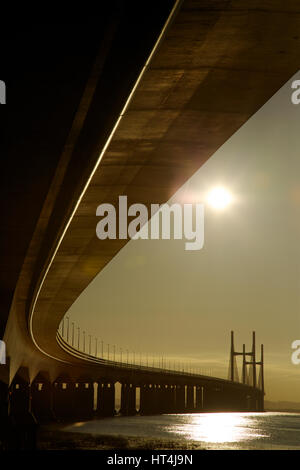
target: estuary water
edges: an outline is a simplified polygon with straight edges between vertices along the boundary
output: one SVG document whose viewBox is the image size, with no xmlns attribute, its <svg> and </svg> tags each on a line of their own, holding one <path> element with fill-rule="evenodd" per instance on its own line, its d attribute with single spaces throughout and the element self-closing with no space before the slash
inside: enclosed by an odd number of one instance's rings
<svg viewBox="0 0 300 470">
<path fill-rule="evenodd" d="M 300 449 L 300 414 L 296 413 L 276 412 L 267 412 L 263 413 L 210 413 L 165 415 L 153 416 L 116 417 L 75 423 L 64 428 L 67 432 L 89 433 L 93 435 L 110 435 L 128 437 L 138 437 L 158 439 L 193 441 L 199 443 L 199 448 L 210 449 L 235 449 L 239 450 L 264 449 L 274 450 L 279 449 L 289 450 Z"/>
</svg>

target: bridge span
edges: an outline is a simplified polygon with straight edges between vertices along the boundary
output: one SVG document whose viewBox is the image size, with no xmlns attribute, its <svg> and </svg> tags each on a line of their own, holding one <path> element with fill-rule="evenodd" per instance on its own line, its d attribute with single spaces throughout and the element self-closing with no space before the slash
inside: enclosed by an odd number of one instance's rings
<svg viewBox="0 0 300 470">
<path fill-rule="evenodd" d="M 163 203 L 299 69 L 299 52 L 300 6 L 297 0 L 287 2 L 256 0 L 235 1 L 186 0 L 161 2 L 159 12 L 153 2 L 147 2 L 148 15 L 140 15 L 139 22 L 134 21 L 132 13 L 109 14 L 101 35 L 88 36 L 92 28 L 86 28 L 81 53 L 78 46 L 69 52 L 69 44 L 57 43 L 56 55 L 50 56 L 58 88 L 53 91 L 53 75 L 39 64 L 38 73 L 44 89 L 49 89 L 47 108 L 38 88 L 30 113 L 27 100 L 23 110 L 24 118 L 10 128 L 11 146 L 7 156 L 10 166 L 4 199 L 12 202 L 7 215 L 6 241 L 1 272 L 4 294 L 1 299 L 1 335 L 7 346 L 7 364 L 0 366 L 1 401 L 7 413 L 7 394 L 9 389 L 10 410 L 19 413 L 30 408 L 42 419 L 51 410 L 58 416 L 73 413 L 88 416 L 91 412 L 112 414 L 115 408 L 114 383 L 122 383 L 121 410 L 125 413 L 133 413 L 137 388 L 140 395 L 140 413 L 206 410 L 263 410 L 263 392 L 255 386 L 205 376 L 109 363 L 77 354 L 57 334 L 60 321 L 83 290 L 125 244 L 126 240 L 105 240 L 100 244 L 95 232 L 95 210 L 100 202 L 114 203 L 120 194 L 128 194 L 128 203 Z M 94 383 L 98 384 L 98 402 L 94 400 Z M 61 100 L 54 102 L 58 89 Z M 24 184 L 24 171 L 29 178 Z M 45 50 L 45 63 L 49 59 Z M 15 105 L 19 113 L 20 102 Z"/>
<path fill-rule="evenodd" d="M 28 370 L 21 368 L 14 378 L 9 388 L 10 400 L 10 413 L 15 416 L 20 416 L 30 411 L 40 423 L 49 422 L 55 420 L 66 420 L 91 419 L 95 417 L 113 416 L 118 413 L 126 416 L 140 414 L 189 413 L 231 411 L 264 411 L 264 399 L 263 376 L 261 383 L 250 382 L 243 373 L 243 384 L 234 380 L 229 380 L 166 368 L 146 366 L 102 359 L 78 350 L 71 346 L 57 333 L 57 341 L 68 354 L 85 362 L 85 366 L 80 369 L 70 366 L 66 368 L 52 381 L 47 371 L 41 371 L 30 384 Z M 246 361 L 246 354 L 253 357 L 253 344 L 251 352 L 243 354 L 243 369 L 249 365 L 254 371 L 259 363 L 262 370 L 263 362 Z M 232 341 L 231 356 L 231 362 L 238 353 L 234 351 Z M 257 375 L 252 373 L 252 380 Z"/>
</svg>

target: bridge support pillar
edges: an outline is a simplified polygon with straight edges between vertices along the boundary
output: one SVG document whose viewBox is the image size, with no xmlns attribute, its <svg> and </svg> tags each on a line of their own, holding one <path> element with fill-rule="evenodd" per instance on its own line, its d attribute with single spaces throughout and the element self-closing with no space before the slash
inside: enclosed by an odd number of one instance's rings
<svg viewBox="0 0 300 470">
<path fill-rule="evenodd" d="M 113 416 L 115 413 L 115 387 L 114 383 L 104 382 L 98 382 L 97 403 L 97 407 L 96 416 Z"/>
<path fill-rule="evenodd" d="M 196 388 L 196 396 L 195 411 L 199 412 L 203 410 L 202 393 L 202 386 L 197 385 Z"/>
<path fill-rule="evenodd" d="M 220 392 L 217 388 L 210 386 L 212 387 L 204 387 L 203 396 L 203 405 L 204 411 L 221 411 L 223 408 L 221 404 L 222 399 L 221 394 L 221 390 Z"/>
<path fill-rule="evenodd" d="M 54 419 L 53 412 L 53 391 L 51 383 L 49 381 L 45 381 L 35 380 L 31 386 L 31 410 L 34 416 L 39 423 L 45 423 L 50 422 Z"/>
<path fill-rule="evenodd" d="M 187 411 L 190 412 L 194 412 L 194 386 L 192 385 L 188 385 L 187 388 Z"/>
<path fill-rule="evenodd" d="M 144 415 L 147 415 L 154 414 L 158 412 L 157 403 L 157 392 L 156 387 L 152 384 L 146 384 L 143 386 L 141 386 L 140 391 L 140 413 Z"/>
<path fill-rule="evenodd" d="M 259 401 L 259 411 L 262 412 L 264 411 L 264 392 L 263 390 L 260 394 Z"/>
<path fill-rule="evenodd" d="M 185 404 L 185 385 L 176 385 L 175 394 L 175 404 L 176 412 L 179 413 L 183 413 L 186 411 Z"/>
<path fill-rule="evenodd" d="M 175 411 L 175 389 L 172 385 L 166 384 L 164 384 L 160 386 L 159 393 L 159 412 L 162 413 L 171 413 Z"/>
<path fill-rule="evenodd" d="M 9 409 L 10 415 L 16 415 L 20 416 L 25 415 L 30 412 L 30 383 L 17 377 L 13 381 L 9 389 Z"/>
<path fill-rule="evenodd" d="M 56 418 L 60 420 L 67 420 L 65 421 L 73 420 L 76 413 L 76 397 L 75 386 L 74 382 L 69 379 L 62 378 L 58 378 L 53 384 L 52 388 L 53 392 L 53 412 Z"/>
<path fill-rule="evenodd" d="M 246 410 L 249 411 L 264 411 L 264 395 L 259 391 L 256 390 L 251 393 L 247 395 L 245 400 L 246 402 Z"/>
<path fill-rule="evenodd" d="M 169 413 L 175 413 L 176 411 L 176 390 L 174 385 L 168 385 L 167 398 L 167 404 L 166 411 Z"/>
<path fill-rule="evenodd" d="M 4 449 L 6 449 L 8 441 L 9 432 L 8 411 L 8 385 L 0 380 L 0 431 L 0 446 Z"/>
<path fill-rule="evenodd" d="M 94 388 L 92 380 L 87 379 L 85 380 L 83 379 L 75 383 L 74 392 L 74 418 L 79 419 L 90 419 L 93 417 L 94 409 Z"/>
<path fill-rule="evenodd" d="M 136 386 L 132 384 L 126 383 L 122 383 L 121 394 L 121 406 L 120 413 L 127 416 L 136 414 Z"/>
</svg>

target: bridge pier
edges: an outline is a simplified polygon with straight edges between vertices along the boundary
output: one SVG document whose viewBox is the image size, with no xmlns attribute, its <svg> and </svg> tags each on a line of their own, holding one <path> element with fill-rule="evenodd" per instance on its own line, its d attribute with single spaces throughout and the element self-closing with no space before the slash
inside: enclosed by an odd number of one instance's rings
<svg viewBox="0 0 300 470">
<path fill-rule="evenodd" d="M 92 380 L 83 378 L 75 383 L 74 394 L 74 419 L 90 419 L 93 417 L 94 407 L 94 389 Z"/>
<path fill-rule="evenodd" d="M 0 449 L 2 445 L 2 448 L 6 450 L 8 442 L 9 425 L 8 412 L 8 385 L 0 380 L 0 436 Z"/>
<path fill-rule="evenodd" d="M 185 402 L 185 385 L 176 385 L 175 394 L 175 409 L 177 413 L 183 413 L 186 411 Z"/>
<path fill-rule="evenodd" d="M 246 396 L 246 401 L 247 411 L 254 411 L 260 412 L 264 411 L 264 396 L 262 392 L 253 391 L 253 393 Z"/>
<path fill-rule="evenodd" d="M 54 417 L 53 412 L 53 389 L 50 381 L 46 380 L 42 377 L 37 377 L 31 385 L 31 410 L 34 416 L 39 423 L 46 423 L 52 421 Z"/>
<path fill-rule="evenodd" d="M 194 386 L 192 385 L 188 385 L 187 388 L 187 396 L 186 411 L 189 412 L 193 412 L 195 411 L 194 406 Z"/>
<path fill-rule="evenodd" d="M 203 394 L 203 410 L 208 412 L 215 411 L 222 411 L 222 406 L 220 405 L 221 401 L 221 391 L 220 389 L 216 387 L 211 386 L 209 387 L 204 387 Z"/>
<path fill-rule="evenodd" d="M 112 382 L 106 382 L 98 381 L 97 401 L 97 405 L 96 416 L 114 416 L 115 412 L 115 384 Z"/>
<path fill-rule="evenodd" d="M 162 384 L 159 390 L 159 407 L 160 413 L 174 413 L 175 411 L 175 389 L 172 385 L 166 384 Z"/>
<path fill-rule="evenodd" d="M 76 406 L 75 383 L 67 377 L 58 377 L 52 386 L 53 400 L 53 412 L 55 417 L 60 420 L 73 420 L 76 412 Z"/>
<path fill-rule="evenodd" d="M 227 410 L 238 411 L 247 411 L 247 403 L 246 394 L 244 393 L 239 393 L 235 391 L 231 390 L 232 391 L 229 390 L 226 392 L 228 396 L 227 401 Z"/>
<path fill-rule="evenodd" d="M 156 412 L 155 407 L 155 389 L 153 384 L 145 384 L 140 387 L 140 414 L 145 415 L 150 415 L 155 413 Z"/>
<path fill-rule="evenodd" d="M 6 429 L 5 443 L 7 446 L 8 450 L 34 450 L 36 446 L 36 439 L 37 423 L 31 411 L 31 389 L 27 369 L 21 368 L 9 388 L 9 412 Z"/>
<path fill-rule="evenodd" d="M 30 385 L 29 380 L 27 380 L 18 375 L 16 375 L 9 389 L 9 414 L 14 416 L 18 415 L 21 416 L 29 413 L 30 409 Z"/>
<path fill-rule="evenodd" d="M 166 399 L 167 397 L 166 412 L 169 413 L 174 413 L 176 409 L 176 403 L 175 386 L 173 385 L 168 385 Z"/>
<path fill-rule="evenodd" d="M 120 413 L 123 415 L 127 416 L 134 415 L 137 413 L 136 406 L 136 387 L 134 384 L 126 383 L 122 383 L 121 390 L 121 406 Z"/>
<path fill-rule="evenodd" d="M 196 397 L 195 410 L 196 412 L 200 412 L 203 411 L 202 391 L 202 386 L 197 385 L 196 388 Z"/>
</svg>

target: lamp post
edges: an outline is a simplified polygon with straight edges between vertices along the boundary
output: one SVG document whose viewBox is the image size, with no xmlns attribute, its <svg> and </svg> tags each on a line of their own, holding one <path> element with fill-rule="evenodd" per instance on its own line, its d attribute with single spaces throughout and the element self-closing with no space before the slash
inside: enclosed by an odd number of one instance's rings
<svg viewBox="0 0 300 470">
<path fill-rule="evenodd" d="M 69 344 L 69 317 L 67 317 L 67 341 Z"/>
<path fill-rule="evenodd" d="M 74 322 L 72 322 L 72 347 L 74 347 Z"/>
</svg>

